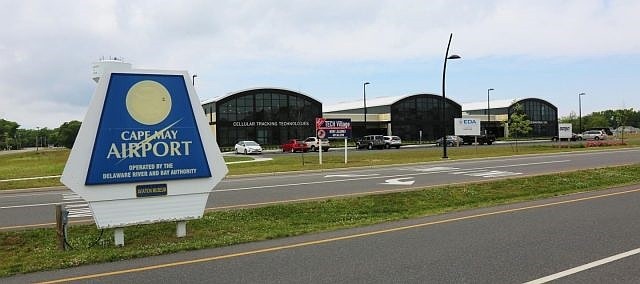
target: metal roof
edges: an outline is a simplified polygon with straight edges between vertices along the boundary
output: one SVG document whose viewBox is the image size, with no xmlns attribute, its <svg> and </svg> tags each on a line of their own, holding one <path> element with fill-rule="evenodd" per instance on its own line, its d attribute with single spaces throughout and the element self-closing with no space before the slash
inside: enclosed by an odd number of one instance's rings
<svg viewBox="0 0 640 284">
<path fill-rule="evenodd" d="M 393 96 L 376 97 L 376 98 L 367 99 L 367 108 L 373 107 L 384 106 L 389 106 L 398 101 L 412 96 L 419 95 L 433 95 L 440 96 L 436 94 L 420 93 L 416 93 L 416 94 Z M 323 106 L 323 112 L 327 113 L 341 111 L 356 109 L 364 109 L 364 104 L 363 100 L 357 100 L 355 101 L 348 101 L 340 102 L 327 106 Z"/>
<path fill-rule="evenodd" d="M 266 89 L 270 89 L 287 91 L 296 93 L 301 94 L 317 101 L 320 102 L 319 100 L 301 91 L 295 90 L 279 87 L 255 87 L 253 88 L 249 88 L 233 92 L 230 92 L 225 95 L 218 96 L 208 99 L 201 101 L 201 104 L 204 104 L 216 102 L 221 100 L 227 97 L 235 95 L 244 92 L 256 90 Z"/>
<path fill-rule="evenodd" d="M 490 100 L 489 102 L 489 106 L 490 104 L 491 109 L 503 108 L 507 108 L 513 104 L 513 103 L 522 100 L 517 98 L 516 99 L 512 99 Z M 485 100 L 486 101 L 463 103 L 462 106 L 462 111 L 487 110 L 487 101 Z"/>
</svg>

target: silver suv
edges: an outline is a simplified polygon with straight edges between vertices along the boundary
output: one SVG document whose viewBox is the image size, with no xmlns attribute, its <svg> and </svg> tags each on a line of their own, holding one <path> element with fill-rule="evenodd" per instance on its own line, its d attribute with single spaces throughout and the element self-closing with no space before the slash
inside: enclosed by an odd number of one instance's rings
<svg viewBox="0 0 640 284">
<path fill-rule="evenodd" d="M 605 140 L 607 139 L 607 135 L 604 131 L 600 130 L 588 130 L 590 131 L 586 131 L 582 134 L 582 138 L 585 140 Z"/>
<path fill-rule="evenodd" d="M 402 141 L 400 137 L 398 136 L 383 136 L 383 137 L 385 144 L 385 148 L 388 149 L 392 147 L 399 149 L 402 144 Z"/>
</svg>

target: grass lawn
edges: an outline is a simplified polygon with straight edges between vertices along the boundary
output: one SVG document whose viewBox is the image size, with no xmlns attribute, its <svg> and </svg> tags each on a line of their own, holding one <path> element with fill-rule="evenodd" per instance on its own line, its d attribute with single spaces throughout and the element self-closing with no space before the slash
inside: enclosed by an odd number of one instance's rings
<svg viewBox="0 0 640 284">
<path fill-rule="evenodd" d="M 0 181 L 0 190 L 57 186 L 61 186 L 58 175 L 61 175 L 69 155 L 70 150 L 66 149 L 46 149 L 46 150 L 0 155 L 0 180 L 6 180 L 20 178 L 55 176 L 50 178 L 19 181 Z M 223 156 L 226 162 L 246 161 L 254 159 L 241 155 L 236 156 Z"/>
<path fill-rule="evenodd" d="M 319 165 L 317 153 L 293 154 L 276 155 L 273 160 L 253 163 L 228 164 L 229 175 L 237 175 L 263 173 L 356 167 L 428 162 L 441 160 L 442 148 L 421 148 L 411 151 L 399 151 L 394 149 L 369 151 L 368 150 L 350 151 L 348 158 L 348 164 L 344 164 L 344 155 L 323 155 L 323 165 Z M 625 145 L 585 148 L 588 142 L 574 143 L 539 144 L 499 145 L 477 147 L 473 146 L 455 147 L 448 147 L 448 155 L 451 160 L 529 154 L 537 154 L 600 149 L 610 149 L 640 145 L 640 135 L 626 135 L 625 140 Z M 0 180 L 61 175 L 70 150 L 49 150 L 45 151 L 31 152 L 15 154 L 0 155 Z M 61 186 L 58 176 L 52 178 L 21 181 L 0 181 L 0 190 L 56 186 Z M 225 162 L 242 161 L 252 158 L 241 155 L 224 155 Z M 335 148 L 331 151 L 343 151 L 339 148 Z"/>
<path fill-rule="evenodd" d="M 76 225 L 69 228 L 69 241 L 76 249 L 65 252 L 56 250 L 54 229 L 37 229 L 0 233 L 0 277 L 23 273 L 77 266 L 81 265 L 171 253 L 179 251 L 218 247 L 248 242 L 348 228 L 486 206 L 538 199 L 559 195 L 600 189 L 618 185 L 640 183 L 640 164 L 635 165 L 577 171 L 573 172 L 460 185 L 443 186 L 413 191 L 330 200 L 276 205 L 256 208 L 209 212 L 201 219 L 187 222 L 188 234 L 185 238 L 175 238 L 175 223 L 164 223 L 126 227 L 126 247 L 114 247 L 112 230 L 105 230 L 103 238 L 93 248 L 87 248 L 101 233 L 94 225 Z"/>
<path fill-rule="evenodd" d="M 411 151 L 399 151 L 394 149 L 386 150 L 370 150 L 350 151 L 348 155 L 348 164 L 344 164 L 344 155 L 323 155 L 323 165 L 319 165 L 317 153 L 307 153 L 303 155 L 299 153 L 282 155 L 275 158 L 271 161 L 260 163 L 250 163 L 229 165 L 229 175 L 233 175 L 272 172 L 330 169 L 338 168 L 375 166 L 395 164 L 420 163 L 434 161 L 440 161 L 442 156 L 442 149 L 434 147 L 416 149 Z M 601 147 L 585 148 L 584 145 L 588 142 L 574 143 L 569 148 L 567 143 L 545 144 L 519 144 L 516 149 L 516 145 L 507 145 L 448 147 L 448 156 L 450 160 L 491 157 L 531 154 L 538 154 L 606 149 L 640 146 L 640 135 L 632 139 L 625 138 L 625 145 L 620 145 Z M 337 148 L 331 151 L 343 151 Z"/>
</svg>

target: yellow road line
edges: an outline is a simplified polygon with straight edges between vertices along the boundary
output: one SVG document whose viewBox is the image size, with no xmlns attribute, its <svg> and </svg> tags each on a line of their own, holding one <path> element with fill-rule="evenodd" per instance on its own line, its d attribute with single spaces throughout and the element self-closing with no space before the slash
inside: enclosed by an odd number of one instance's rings
<svg viewBox="0 0 640 284">
<path fill-rule="evenodd" d="M 640 188 L 630 190 L 568 200 L 549 203 L 486 213 L 448 219 L 417 224 L 369 232 L 319 240 L 299 243 L 237 253 L 176 262 L 148 266 L 130 269 L 72 277 L 48 281 L 39 283 L 56 283 L 83 280 L 111 276 L 152 270 L 218 260 L 237 257 L 264 253 L 289 249 L 314 245 L 358 238 L 400 231 L 440 224 L 472 219 L 515 212 L 560 205 L 602 198 L 630 193 L 639 192 Z"/>
</svg>

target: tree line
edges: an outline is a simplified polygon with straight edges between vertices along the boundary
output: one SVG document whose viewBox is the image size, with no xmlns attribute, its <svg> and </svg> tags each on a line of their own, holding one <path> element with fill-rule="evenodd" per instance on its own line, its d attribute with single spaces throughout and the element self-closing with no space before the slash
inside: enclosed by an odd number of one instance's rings
<svg viewBox="0 0 640 284">
<path fill-rule="evenodd" d="M 582 126 L 582 130 L 597 128 L 611 128 L 616 129 L 622 126 L 632 126 L 640 129 L 640 111 L 634 111 L 632 108 L 630 109 L 608 110 L 597 112 L 582 116 L 581 120 L 575 112 L 571 112 L 568 116 L 562 117 L 558 120 L 562 123 L 571 123 L 575 133 L 580 131 L 580 119 Z"/>
<path fill-rule="evenodd" d="M 18 123 L 0 118 L 0 149 L 20 149 L 28 147 L 61 147 L 72 148 L 82 122 L 75 120 L 63 123 L 60 127 L 53 129 L 46 128 L 30 129 L 22 129 Z M 608 110 L 597 112 L 582 116 L 582 129 L 601 128 L 611 128 L 616 129 L 621 126 L 632 126 L 640 129 L 640 111 L 635 111 L 632 109 L 621 109 L 617 110 Z M 515 111 L 516 116 L 511 118 L 510 124 L 514 125 L 509 127 L 511 133 L 521 137 L 525 136 L 531 129 L 526 116 Z M 576 132 L 580 132 L 580 118 L 573 111 L 568 116 L 560 117 L 558 122 L 565 123 L 572 123 L 572 127 Z"/>
<path fill-rule="evenodd" d="M 75 120 L 63 123 L 60 127 L 54 129 L 50 129 L 46 127 L 34 129 L 24 129 L 20 128 L 20 124 L 16 122 L 3 119 L 0 119 L 0 149 L 6 150 L 13 149 L 21 149 L 29 147 L 62 147 L 71 148 L 74 143 L 80 127 L 81 122 Z"/>
</svg>

